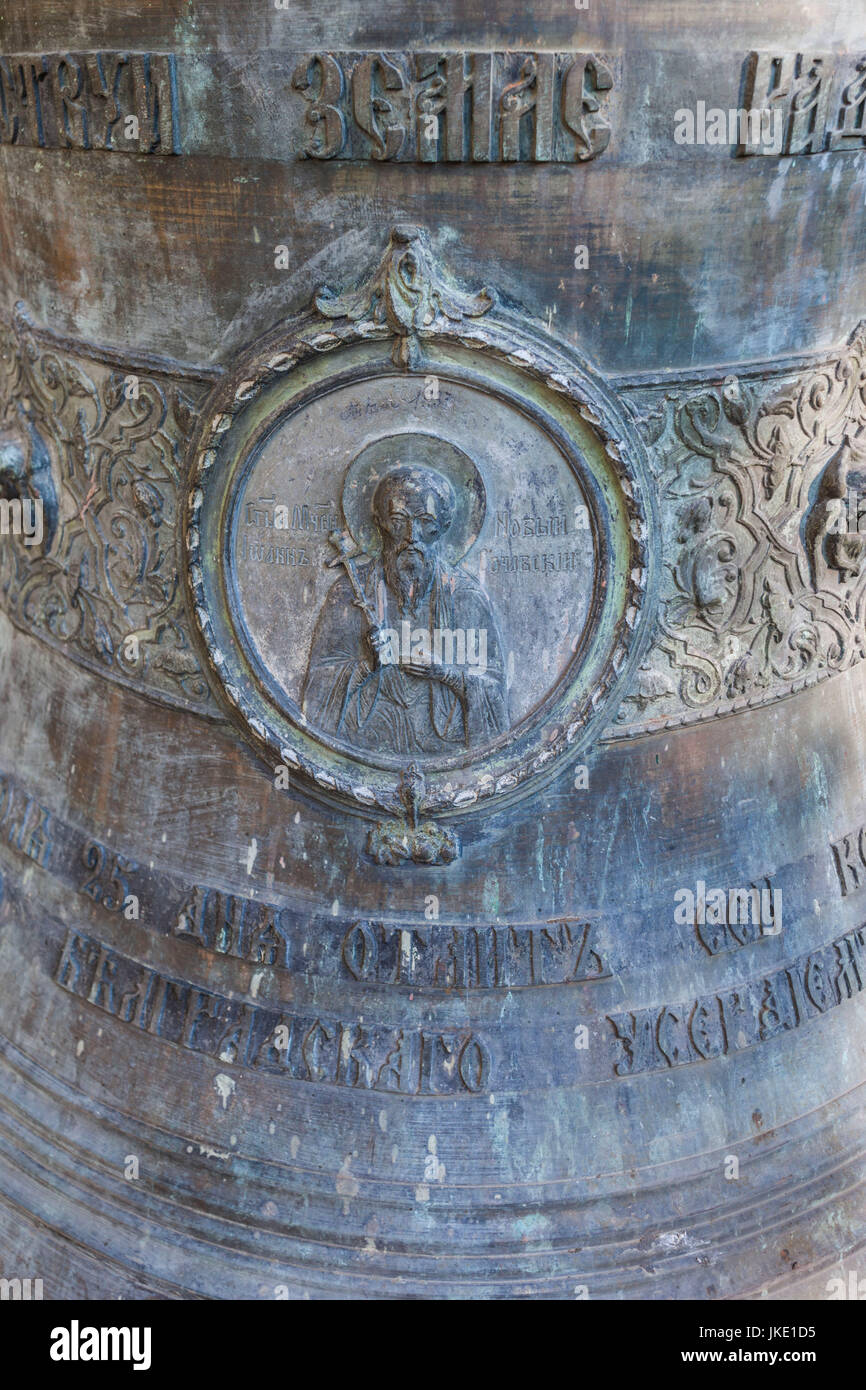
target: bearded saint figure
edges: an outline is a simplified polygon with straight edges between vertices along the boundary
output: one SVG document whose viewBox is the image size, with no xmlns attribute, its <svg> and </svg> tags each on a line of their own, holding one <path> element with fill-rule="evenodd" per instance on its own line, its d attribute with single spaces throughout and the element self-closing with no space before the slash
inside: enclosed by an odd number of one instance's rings
<svg viewBox="0 0 866 1390">
<path fill-rule="evenodd" d="M 452 524 L 456 502 L 450 480 L 432 468 L 396 465 L 383 475 L 372 498 L 372 516 L 383 541 L 379 556 L 354 556 L 326 596 L 314 631 L 302 698 L 304 715 L 314 727 L 333 734 L 351 746 L 386 754 L 441 756 L 490 741 L 509 727 L 507 691 L 501 641 L 492 605 L 480 585 L 465 569 L 445 563 L 440 547 Z"/>
</svg>

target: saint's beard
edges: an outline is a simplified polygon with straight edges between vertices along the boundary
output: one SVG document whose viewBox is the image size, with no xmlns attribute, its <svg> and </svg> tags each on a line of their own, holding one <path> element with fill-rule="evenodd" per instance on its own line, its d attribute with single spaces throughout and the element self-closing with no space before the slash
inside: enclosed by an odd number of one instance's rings
<svg viewBox="0 0 866 1390">
<path fill-rule="evenodd" d="M 416 610 L 418 602 L 426 595 L 432 582 L 435 566 L 435 556 L 429 552 L 415 547 L 408 547 L 398 551 L 394 545 L 386 545 L 383 550 L 383 565 L 385 580 L 390 591 L 395 594 L 402 609 Z"/>
</svg>

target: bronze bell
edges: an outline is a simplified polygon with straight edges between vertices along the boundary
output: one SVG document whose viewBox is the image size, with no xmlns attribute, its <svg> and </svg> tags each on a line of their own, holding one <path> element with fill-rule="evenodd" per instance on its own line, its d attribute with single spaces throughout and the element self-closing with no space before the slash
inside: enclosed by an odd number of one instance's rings
<svg viewBox="0 0 866 1390">
<path fill-rule="evenodd" d="M 420 36 L 413 6 L 329 14 L 303 4 L 154 4 L 138 15 L 92 0 L 61 16 L 48 0 L 8 0 L 0 26 L 3 338 L 0 396 L 0 873 L 0 1273 L 6 1290 L 38 1277 L 48 1298 L 824 1298 L 862 1249 L 866 872 L 863 490 L 866 478 L 866 283 L 863 252 L 866 98 L 859 6 L 727 0 L 670 28 L 668 5 L 529 6 L 517 35 L 510 6 L 441 5 Z"/>
</svg>

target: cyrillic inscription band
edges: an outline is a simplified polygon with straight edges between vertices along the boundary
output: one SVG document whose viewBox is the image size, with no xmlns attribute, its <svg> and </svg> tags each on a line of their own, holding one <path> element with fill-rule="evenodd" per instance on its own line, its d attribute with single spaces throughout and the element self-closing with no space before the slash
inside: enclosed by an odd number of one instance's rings
<svg viewBox="0 0 866 1390">
<path fill-rule="evenodd" d="M 793 960 L 768 976 L 748 980 L 729 989 L 691 1001 L 608 1016 L 622 1050 L 614 1071 L 622 1076 L 676 1066 L 743 1050 L 810 1021 L 861 992 L 866 984 L 866 927 L 862 926 L 811 953 Z"/>
<path fill-rule="evenodd" d="M 490 1055 L 484 1040 L 469 1030 L 443 1032 L 399 1028 L 290 1013 L 239 1002 L 161 974 L 76 931 L 69 930 L 55 975 L 57 985 L 114 1017 L 159 1039 L 217 1059 L 222 1065 L 247 1067 L 307 1082 L 420 1095 L 478 1093 L 488 1085 L 490 1074 Z"/>
<path fill-rule="evenodd" d="M 377 53 L 321 53 L 304 56 L 295 68 L 291 86 L 307 101 L 303 155 L 312 159 L 396 160 L 408 162 L 575 162 L 593 159 L 607 148 L 611 132 L 605 109 L 613 78 L 609 66 L 597 55 L 545 52 L 523 54 L 506 52 Z"/>
<path fill-rule="evenodd" d="M 768 113 L 782 116 L 781 149 L 762 138 L 759 122 L 748 122 L 739 151 L 743 155 L 794 155 L 866 149 L 866 54 L 818 54 L 753 52 L 748 59 L 746 86 L 746 109 L 751 114 Z"/>
<path fill-rule="evenodd" d="M 320 1017 L 314 1007 L 279 1003 L 279 974 L 406 990 L 418 1001 L 439 991 L 518 990 L 548 986 L 604 986 L 625 977 L 610 922 L 565 917 L 542 923 L 463 926 L 437 922 L 337 921 L 200 884 L 184 893 L 174 881 L 66 825 L 7 774 L 0 774 L 0 846 L 31 860 L 111 918 L 135 922 L 147 932 L 188 943 L 213 957 L 228 957 L 263 972 L 252 991 L 261 1002 L 241 1002 L 149 966 L 90 936 L 88 927 L 69 926 L 54 978 L 60 986 L 115 1018 L 174 1045 L 211 1055 L 222 1063 L 274 1072 L 298 1080 L 419 1094 L 475 1093 L 488 1087 L 497 1050 L 493 1034 L 481 1037 L 472 1029 L 398 1028 L 366 1018 Z M 614 1014 L 585 1014 L 588 1046 L 576 1054 L 580 1076 L 614 1075 L 624 1077 L 713 1058 L 755 1046 L 816 1019 L 866 990 L 866 925 L 860 924 L 825 944 L 711 995 Z M 722 955 L 766 939 L 755 929 L 697 925 L 693 939 L 697 948 Z M 597 1017 L 606 1018 L 614 1033 L 597 1032 Z M 642 953 L 632 948 L 630 966 L 641 966 Z M 238 981 L 239 993 L 251 992 L 246 975 Z"/>
<path fill-rule="evenodd" d="M 263 81 L 282 86 L 287 75 L 298 110 L 293 113 L 290 158 L 393 161 L 408 163 L 578 163 L 592 160 L 607 150 L 612 134 L 611 93 L 616 84 L 612 59 L 594 53 L 479 51 L 404 52 L 350 51 L 287 55 L 288 71 L 263 69 Z M 177 54 L 99 51 L 82 53 L 16 54 L 0 57 L 0 143 L 134 153 L 181 153 Z M 712 108 L 706 118 L 735 122 L 739 155 L 788 156 L 866 148 L 866 53 L 755 52 L 746 59 L 743 109 Z M 225 119 L 230 126 L 235 118 L 222 87 L 222 74 L 214 73 L 213 93 L 226 102 Z M 190 63 L 188 98 L 201 86 Z M 737 65 L 731 59 L 732 103 Z"/>
<path fill-rule="evenodd" d="M 345 934 L 341 955 L 347 973 L 356 980 L 372 983 L 434 988 L 513 988 L 613 978 L 595 946 L 593 925 L 569 919 L 537 926 L 436 927 L 422 928 L 367 921 L 355 922 Z"/>
<path fill-rule="evenodd" d="M 180 152 L 175 56 L 168 53 L 98 53 L 0 56 L 0 143 L 41 147 L 172 155 Z"/>
<path fill-rule="evenodd" d="M 32 859 L 43 868 L 47 866 L 51 852 L 53 831 L 50 812 L 11 778 L 0 774 L 0 843 L 7 843 L 19 853 Z"/>
</svg>

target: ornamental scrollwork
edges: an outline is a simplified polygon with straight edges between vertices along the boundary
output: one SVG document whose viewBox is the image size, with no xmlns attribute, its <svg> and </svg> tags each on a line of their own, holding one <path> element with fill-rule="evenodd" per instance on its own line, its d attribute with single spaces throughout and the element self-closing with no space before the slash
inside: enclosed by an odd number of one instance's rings
<svg viewBox="0 0 866 1390">
<path fill-rule="evenodd" d="M 631 396 L 657 469 L 662 508 L 664 575 L 656 638 L 632 689 L 622 703 L 614 735 L 630 734 L 707 717 L 772 699 L 849 667 L 864 657 L 864 607 L 866 540 L 852 524 L 851 488 L 866 465 L 866 324 L 859 325 L 840 354 L 804 373 L 743 380 L 733 376 L 688 392 L 643 388 Z"/>
<path fill-rule="evenodd" d="M 177 498 L 182 448 L 193 425 L 196 385 L 148 374 L 126 373 L 103 363 L 79 361 L 73 354 L 42 344 L 20 305 L 11 323 L 0 324 L 0 425 L 7 443 L 3 455 L 7 491 L 19 473 L 18 487 L 44 499 L 47 518 L 45 541 L 37 550 L 12 537 L 0 549 L 0 594 L 11 620 L 66 650 L 83 662 L 187 706 L 209 708 L 208 688 L 188 635 L 177 565 Z"/>
<path fill-rule="evenodd" d="M 322 287 L 315 299 L 316 309 L 327 319 L 345 319 L 356 324 L 387 329 L 394 337 L 392 355 L 396 366 L 407 366 L 416 362 L 420 353 L 418 335 L 423 331 L 431 332 L 442 319 L 457 325 L 464 319 L 480 317 L 490 310 L 494 300 L 485 288 L 473 295 L 462 292 L 445 281 L 421 232 L 413 226 L 401 225 L 392 229 L 386 251 L 376 271 L 358 288 L 339 294 Z"/>
</svg>

